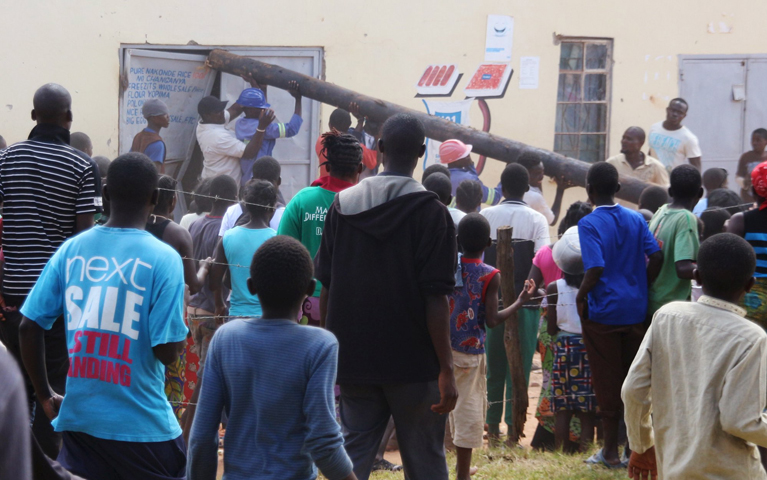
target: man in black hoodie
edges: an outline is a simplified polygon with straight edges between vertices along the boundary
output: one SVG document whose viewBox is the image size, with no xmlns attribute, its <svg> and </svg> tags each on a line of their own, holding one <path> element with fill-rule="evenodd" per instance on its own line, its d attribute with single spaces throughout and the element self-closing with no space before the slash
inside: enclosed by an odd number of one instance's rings
<svg viewBox="0 0 767 480">
<path fill-rule="evenodd" d="M 339 340 L 338 380 L 341 390 L 341 419 L 345 434 L 345 447 L 354 465 L 354 471 L 359 480 L 367 480 L 390 414 L 394 420 L 406 475 L 410 480 L 447 480 L 448 475 L 443 446 L 446 416 L 454 407 L 457 395 L 453 374 L 450 343 L 448 294 L 453 291 L 456 254 L 455 228 L 447 210 L 434 193 L 428 192 L 411 176 L 425 149 L 424 126 L 413 116 L 401 114 L 392 117 L 384 124 L 378 150 L 383 154 L 384 172 L 338 194 L 327 214 L 322 242 L 315 259 L 317 279 L 323 284 L 320 307 L 323 323 Z"/>
</svg>

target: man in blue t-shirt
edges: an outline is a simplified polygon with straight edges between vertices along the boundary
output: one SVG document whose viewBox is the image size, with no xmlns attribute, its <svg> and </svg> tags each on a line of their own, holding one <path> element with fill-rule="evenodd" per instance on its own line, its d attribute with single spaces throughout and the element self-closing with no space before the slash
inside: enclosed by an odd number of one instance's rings
<svg viewBox="0 0 767 480">
<path fill-rule="evenodd" d="M 579 220 L 578 230 L 584 267 L 586 273 L 576 298 L 591 369 L 594 389 L 601 412 L 604 429 L 604 447 L 586 462 L 616 468 L 622 463 L 618 450 L 619 441 L 619 423 L 623 413 L 621 387 L 641 343 L 646 329 L 644 324 L 648 301 L 648 287 L 658 276 L 663 259 L 663 255 L 644 218 L 637 212 L 625 208 L 615 203 L 614 196 L 620 188 L 618 171 L 612 164 L 602 162 L 592 165 L 587 174 L 587 193 L 595 211 Z"/>
<path fill-rule="evenodd" d="M 157 199 L 157 173 L 151 161 L 144 154 L 130 153 L 117 158 L 110 164 L 104 195 L 110 204 L 111 214 L 105 226 L 91 229 L 65 242 L 50 259 L 21 309 L 23 318 L 20 330 L 22 357 L 38 399 L 57 432 L 63 432 L 63 446 L 58 459 L 66 469 L 91 480 L 126 479 L 138 478 L 149 480 L 184 478 L 186 459 L 181 430 L 164 393 L 165 366 L 176 360 L 188 332 L 183 320 L 184 279 L 181 258 L 173 249 L 143 230 Z M 62 313 L 66 324 L 70 364 L 65 397 L 51 391 L 45 369 L 44 333 Z"/>
</svg>

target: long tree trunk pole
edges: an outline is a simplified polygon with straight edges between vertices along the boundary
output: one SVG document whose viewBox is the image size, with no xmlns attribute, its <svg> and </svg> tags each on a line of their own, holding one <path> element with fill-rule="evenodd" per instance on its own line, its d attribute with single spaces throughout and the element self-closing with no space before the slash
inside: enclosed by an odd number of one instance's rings
<svg viewBox="0 0 767 480">
<path fill-rule="evenodd" d="M 513 389 L 513 403 L 505 406 L 512 409 L 513 421 L 508 434 L 508 440 L 513 443 L 518 442 L 523 435 L 529 401 L 526 380 L 524 375 L 519 323 L 518 317 L 515 312 L 505 323 L 504 341 L 507 359 L 509 365 Z M 514 252 L 512 240 L 513 229 L 508 226 L 497 228 L 497 264 L 501 274 L 501 290 L 504 307 L 508 307 L 514 303 L 517 297 L 514 282 Z"/>
<path fill-rule="evenodd" d="M 351 102 L 359 103 L 361 114 L 380 124 L 391 116 L 400 113 L 407 113 L 417 117 L 424 124 L 427 137 L 440 141 L 455 138 L 473 146 L 473 152 L 508 163 L 516 162 L 523 150 L 533 151 L 544 164 L 546 176 L 563 178 L 585 188 L 586 174 L 590 164 L 518 142 L 458 124 L 436 116 L 431 115 L 358 93 L 342 87 L 278 66 L 243 57 L 217 48 L 208 55 L 208 67 L 235 75 L 252 74 L 258 82 L 284 89 L 289 89 L 288 83 L 292 80 L 299 81 L 301 94 L 311 99 L 340 108 L 348 109 Z M 636 203 L 641 192 L 648 184 L 629 177 L 621 177 L 622 187 L 617 196 L 622 199 Z"/>
</svg>

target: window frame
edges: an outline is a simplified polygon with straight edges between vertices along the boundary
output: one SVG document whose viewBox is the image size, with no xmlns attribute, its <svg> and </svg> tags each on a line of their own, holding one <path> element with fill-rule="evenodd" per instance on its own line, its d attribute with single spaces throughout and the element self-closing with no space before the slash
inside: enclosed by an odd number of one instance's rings
<svg viewBox="0 0 767 480">
<path fill-rule="evenodd" d="M 614 43 L 614 39 L 599 37 L 564 37 L 559 37 L 559 49 L 557 76 L 557 94 L 555 106 L 555 126 L 553 150 L 556 152 L 557 141 L 560 136 L 577 135 L 578 141 L 576 153 L 572 158 L 579 159 L 581 151 L 581 136 L 589 134 L 598 135 L 603 135 L 605 144 L 604 153 L 604 158 L 598 158 L 597 161 L 603 161 L 610 157 L 610 127 L 612 92 L 612 75 Z M 580 129 L 576 132 L 557 132 L 556 124 L 559 120 L 559 105 L 588 105 L 591 104 L 605 104 L 605 126 L 604 131 L 592 132 L 586 132 Z M 578 74 L 580 78 L 580 100 L 575 102 L 559 100 L 560 78 L 564 74 Z M 585 101 L 586 74 L 604 74 L 606 79 L 605 99 L 598 101 Z M 562 48 L 564 44 L 582 44 L 582 64 L 580 70 L 565 70 L 561 69 L 562 55 Z M 586 69 L 587 49 L 589 45 L 603 45 L 607 48 L 605 66 L 601 69 Z"/>
</svg>

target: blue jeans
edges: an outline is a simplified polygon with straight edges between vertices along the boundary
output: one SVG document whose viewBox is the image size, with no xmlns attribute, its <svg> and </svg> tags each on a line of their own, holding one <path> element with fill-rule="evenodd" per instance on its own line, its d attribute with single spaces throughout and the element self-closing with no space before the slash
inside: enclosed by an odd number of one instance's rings
<svg viewBox="0 0 767 480">
<path fill-rule="evenodd" d="M 390 417 L 394 420 L 397 437 L 406 477 L 410 480 L 448 480 L 448 473 L 444 450 L 444 439 L 447 416 L 431 412 L 431 406 L 441 401 L 437 380 L 431 382 L 387 385 L 341 385 L 340 412 L 345 441 L 344 447 L 353 463 L 355 476 L 360 480 L 368 480 L 379 447 Z"/>
</svg>

